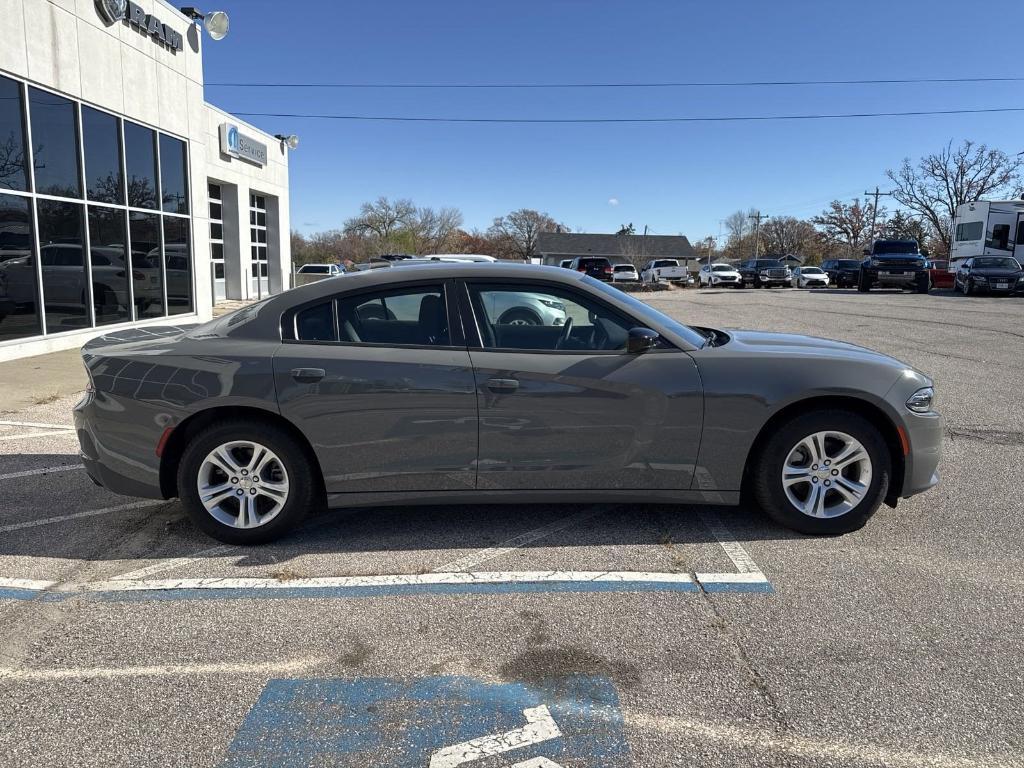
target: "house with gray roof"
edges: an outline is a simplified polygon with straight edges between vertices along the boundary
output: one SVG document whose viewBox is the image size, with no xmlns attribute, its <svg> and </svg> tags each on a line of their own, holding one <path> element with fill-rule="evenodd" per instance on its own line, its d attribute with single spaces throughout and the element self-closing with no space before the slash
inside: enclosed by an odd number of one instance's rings
<svg viewBox="0 0 1024 768">
<path fill-rule="evenodd" d="M 686 236 L 597 234 L 549 232 L 538 234 L 536 250 L 543 264 L 558 266 L 561 261 L 581 256 L 605 256 L 613 263 L 632 263 L 659 258 L 675 258 L 681 263 L 698 261 L 699 257 Z"/>
</svg>

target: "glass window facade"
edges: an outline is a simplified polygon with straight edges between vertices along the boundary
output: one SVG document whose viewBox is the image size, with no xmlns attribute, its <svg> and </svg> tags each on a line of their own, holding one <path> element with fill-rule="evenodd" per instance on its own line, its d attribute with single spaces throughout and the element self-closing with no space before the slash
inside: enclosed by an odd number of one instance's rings
<svg viewBox="0 0 1024 768">
<path fill-rule="evenodd" d="M 78 138 L 75 103 L 62 97 L 34 88 L 29 88 L 29 103 L 35 189 L 36 193 L 72 198 L 81 198 L 81 186 L 79 169 Z"/>
<path fill-rule="evenodd" d="M 94 327 L 195 312 L 194 270 L 189 195 L 188 144 L 180 139 L 27 84 L 0 75 L 0 343 Z"/>
<path fill-rule="evenodd" d="M 14 190 L 27 191 L 28 187 L 27 161 L 23 127 L 23 114 L 21 85 L 15 81 L 0 76 L 0 134 L 0 190 Z"/>
</svg>

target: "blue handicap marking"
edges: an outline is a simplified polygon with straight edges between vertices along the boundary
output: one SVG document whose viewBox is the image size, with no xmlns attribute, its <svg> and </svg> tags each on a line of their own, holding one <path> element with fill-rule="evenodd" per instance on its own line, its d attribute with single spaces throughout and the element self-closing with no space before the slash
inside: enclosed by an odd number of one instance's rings
<svg viewBox="0 0 1024 768">
<path fill-rule="evenodd" d="M 448 676 L 409 680 L 378 678 L 353 679 L 272 680 L 268 683 L 229 746 L 223 768 L 288 768 L 307 766 L 430 768 L 620 768 L 631 765 L 617 693 L 610 680 L 599 676 L 575 676 L 547 680 L 536 684 L 484 682 L 465 677 Z"/>
</svg>

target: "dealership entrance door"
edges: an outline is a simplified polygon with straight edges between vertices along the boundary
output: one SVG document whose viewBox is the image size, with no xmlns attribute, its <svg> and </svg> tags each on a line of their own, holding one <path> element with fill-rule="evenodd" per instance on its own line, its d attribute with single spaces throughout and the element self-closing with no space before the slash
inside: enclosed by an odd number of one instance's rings
<svg viewBox="0 0 1024 768">
<path fill-rule="evenodd" d="M 267 201 L 265 196 L 255 193 L 250 193 L 251 286 L 250 297 L 259 299 L 270 295 L 269 267 L 268 258 L 267 231 Z"/>
</svg>

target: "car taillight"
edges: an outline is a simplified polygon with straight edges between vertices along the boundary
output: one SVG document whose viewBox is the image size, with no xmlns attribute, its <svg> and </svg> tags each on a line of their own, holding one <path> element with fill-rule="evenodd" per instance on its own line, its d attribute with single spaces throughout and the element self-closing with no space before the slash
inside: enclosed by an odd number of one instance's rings
<svg viewBox="0 0 1024 768">
<path fill-rule="evenodd" d="M 613 269 L 611 267 L 607 267 L 603 270 L 605 274 L 611 274 L 613 273 Z"/>
<path fill-rule="evenodd" d="M 581 273 L 585 273 L 587 271 L 585 267 L 581 267 L 576 270 Z"/>
</svg>

